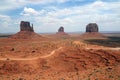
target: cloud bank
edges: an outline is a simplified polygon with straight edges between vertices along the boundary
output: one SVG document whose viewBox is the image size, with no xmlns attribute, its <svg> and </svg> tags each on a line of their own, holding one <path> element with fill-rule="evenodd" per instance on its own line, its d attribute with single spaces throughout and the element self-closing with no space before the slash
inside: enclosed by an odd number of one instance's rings
<svg viewBox="0 0 120 80">
<path fill-rule="evenodd" d="M 108 1 L 96 0 L 89 2 L 88 2 L 85 0 L 77 0 L 73 1 L 69 0 L 31 0 L 8 0 L 10 1 L 6 0 L 3 3 L 7 5 L 6 7 L 0 8 L 0 25 L 2 28 L 2 30 L 0 30 L 0 32 L 18 32 L 19 30 L 19 22 L 22 20 L 29 21 L 34 24 L 34 28 L 36 32 L 42 32 L 40 33 L 49 32 L 56 32 L 57 30 L 60 26 L 64 26 L 66 32 L 83 31 L 84 33 L 85 29 L 85 28 L 88 23 L 95 22 L 99 25 L 100 31 L 120 31 L 120 26 L 119 28 L 120 20 L 120 2 L 119 0 L 113 1 Z M 20 12 L 18 13 L 13 13 L 12 16 L 9 13 L 12 10 Z M 4 29 L 6 29 L 6 31 L 1 31 Z M 79 4 L 78 4 L 74 2 L 79 2 Z M 7 13 L 9 14 L 5 14 L 5 12 L 9 12 Z M 7 4 L 10 3 L 9 5 Z M 20 3 L 19 5 L 17 4 Z M 60 6 L 65 6 L 63 7 Z"/>
</svg>

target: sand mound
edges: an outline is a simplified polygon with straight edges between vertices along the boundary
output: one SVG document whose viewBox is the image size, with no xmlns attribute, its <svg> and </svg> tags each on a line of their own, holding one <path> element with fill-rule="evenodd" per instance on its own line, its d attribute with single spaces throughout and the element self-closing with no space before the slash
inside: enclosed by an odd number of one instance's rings
<svg viewBox="0 0 120 80">
<path fill-rule="evenodd" d="M 87 32 L 83 34 L 80 36 L 80 38 L 85 39 L 106 39 L 108 38 L 103 35 L 103 34 L 96 32 Z"/>
<path fill-rule="evenodd" d="M 47 35 L 47 37 L 52 38 L 55 40 L 58 39 L 66 39 L 72 37 L 70 35 L 64 32 L 56 32 L 58 33 L 54 34 Z"/>
<path fill-rule="evenodd" d="M 15 39 L 45 39 L 45 37 L 43 37 L 40 35 L 34 32 L 25 31 L 21 31 L 11 36 L 10 37 L 10 38 Z"/>
<path fill-rule="evenodd" d="M 67 33 L 63 32 L 57 32 L 56 35 L 69 35 Z"/>
<path fill-rule="evenodd" d="M 70 35 L 64 32 L 58 32 L 53 36 L 60 37 L 70 37 Z"/>
</svg>

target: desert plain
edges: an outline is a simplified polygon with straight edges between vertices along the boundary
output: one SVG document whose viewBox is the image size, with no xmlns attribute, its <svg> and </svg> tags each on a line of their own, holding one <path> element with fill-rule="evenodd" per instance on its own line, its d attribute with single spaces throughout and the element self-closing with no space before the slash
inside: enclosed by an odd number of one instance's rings
<svg viewBox="0 0 120 80">
<path fill-rule="evenodd" d="M 11 38 L 12 37 L 6 38 L 0 38 L 0 80 L 120 80 L 120 38 L 117 33 L 117 37 L 114 33 L 112 37 L 107 34 L 103 34 L 108 38 L 102 39 L 97 38 L 95 39 L 86 39 L 79 37 L 81 36 L 80 34 L 76 34 L 62 35 L 62 36 L 54 34 L 40 34 L 32 33 L 32 36 L 30 36 L 26 40 L 26 33 L 22 32 L 19 36 Z M 25 38 L 24 40 L 23 36 L 24 34 Z M 22 40 L 21 38 L 22 35 Z"/>
</svg>

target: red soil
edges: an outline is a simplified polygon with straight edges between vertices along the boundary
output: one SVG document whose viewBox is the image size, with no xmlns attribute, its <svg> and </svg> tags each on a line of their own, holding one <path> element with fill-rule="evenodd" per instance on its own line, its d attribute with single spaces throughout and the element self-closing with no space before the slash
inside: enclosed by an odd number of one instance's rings
<svg viewBox="0 0 120 80">
<path fill-rule="evenodd" d="M 10 38 L 15 39 L 35 39 L 33 40 L 37 39 L 41 39 L 42 40 L 46 38 L 34 32 L 26 31 L 21 31 L 17 33 L 16 34 L 11 36 Z"/>
<path fill-rule="evenodd" d="M 41 41 L 35 33 L 26 33 L 25 31 L 25 36 L 24 33 L 20 33 L 13 36 L 12 37 L 12 39 L 1 39 L 0 40 L 0 80 L 16 80 L 14 79 L 22 80 L 26 79 L 27 80 L 97 80 L 117 80 L 120 78 L 119 73 L 120 75 L 120 50 L 113 50 L 109 48 L 98 46 L 89 45 L 79 41 L 69 40 L 60 40 L 62 39 L 55 40 Z M 19 39 L 18 37 L 22 36 L 23 34 L 24 36 L 23 38 L 19 40 L 13 39 L 13 38 L 17 37 L 17 39 Z M 28 35 L 27 34 L 33 35 L 36 35 L 25 39 Z M 33 37 L 37 39 L 32 41 L 30 39 L 34 38 Z"/>
<path fill-rule="evenodd" d="M 103 35 L 103 34 L 96 32 L 92 32 L 90 33 L 88 32 L 83 34 L 79 37 L 83 39 L 106 39 L 108 38 Z"/>
</svg>

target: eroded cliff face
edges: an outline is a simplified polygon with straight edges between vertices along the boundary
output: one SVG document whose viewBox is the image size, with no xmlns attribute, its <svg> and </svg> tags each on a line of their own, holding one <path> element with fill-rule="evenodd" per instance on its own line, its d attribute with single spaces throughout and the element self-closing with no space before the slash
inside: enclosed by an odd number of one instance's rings
<svg viewBox="0 0 120 80">
<path fill-rule="evenodd" d="M 95 23 L 89 23 L 86 27 L 86 32 L 99 32 L 98 25 Z"/>
<path fill-rule="evenodd" d="M 33 23 L 32 26 L 30 26 L 30 22 L 26 21 L 21 21 L 20 26 L 20 31 L 27 31 L 34 32 L 33 27 Z"/>
</svg>

